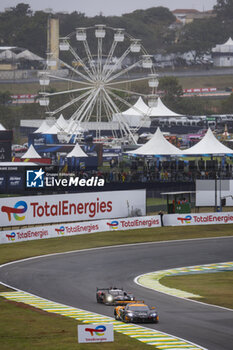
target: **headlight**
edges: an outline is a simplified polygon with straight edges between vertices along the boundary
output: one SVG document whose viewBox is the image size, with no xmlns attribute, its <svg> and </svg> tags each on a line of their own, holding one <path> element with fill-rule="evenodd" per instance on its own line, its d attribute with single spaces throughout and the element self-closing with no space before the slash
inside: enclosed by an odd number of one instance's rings
<svg viewBox="0 0 233 350">
<path fill-rule="evenodd" d="M 132 298 L 131 296 L 131 300 L 134 300 L 133 296 Z"/>
<path fill-rule="evenodd" d="M 133 317 L 133 313 L 132 312 L 128 312 L 127 315 L 127 316 L 132 317 Z"/>
<path fill-rule="evenodd" d="M 152 317 L 156 317 L 157 315 L 157 313 L 153 313 L 149 315 Z"/>
<path fill-rule="evenodd" d="M 106 299 L 108 302 L 112 302 L 113 301 L 113 297 L 110 295 L 108 295 Z"/>
</svg>

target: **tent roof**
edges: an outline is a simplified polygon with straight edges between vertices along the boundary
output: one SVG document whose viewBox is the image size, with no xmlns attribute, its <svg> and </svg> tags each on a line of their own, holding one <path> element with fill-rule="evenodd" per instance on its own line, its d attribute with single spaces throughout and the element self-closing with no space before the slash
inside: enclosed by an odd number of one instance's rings
<svg viewBox="0 0 233 350">
<path fill-rule="evenodd" d="M 164 104 L 160 98 L 158 98 L 157 105 L 154 107 L 150 108 L 149 112 L 149 116 L 152 117 L 156 117 L 156 116 L 160 117 L 165 116 L 183 116 L 181 115 L 176 113 L 167 108 Z"/>
<path fill-rule="evenodd" d="M 33 132 L 36 133 L 42 133 L 46 131 L 50 128 L 50 125 L 46 122 L 48 121 L 44 120 L 43 121 L 39 128 L 35 131 Z"/>
<path fill-rule="evenodd" d="M 222 44 L 218 44 L 213 48 L 212 49 L 213 52 L 232 52 L 233 48 L 233 41 L 231 37 L 229 37 L 229 38 L 226 42 Z"/>
<path fill-rule="evenodd" d="M 149 116 L 150 117 L 159 116 L 157 117 L 168 116 L 172 116 L 174 117 L 179 116 L 183 116 L 181 115 L 176 113 L 166 107 L 160 98 L 158 98 L 156 107 L 152 107 L 150 108 L 143 100 L 141 96 L 137 101 L 132 107 L 125 111 L 121 113 L 123 116 L 128 115 L 137 116 L 141 116 L 145 114 Z"/>
<path fill-rule="evenodd" d="M 76 144 L 71 152 L 67 154 L 67 158 L 74 157 L 88 157 L 88 156 L 81 148 L 77 142 Z"/>
<path fill-rule="evenodd" d="M 178 155 L 183 154 L 183 152 L 168 141 L 166 139 L 163 135 L 159 128 L 157 128 L 156 132 L 148 142 L 137 149 L 132 151 L 126 152 L 130 154 L 145 155 Z"/>
<path fill-rule="evenodd" d="M 62 114 L 61 114 L 59 118 L 57 120 L 54 125 L 46 129 L 43 133 L 44 134 L 56 134 L 61 131 L 63 131 L 67 128 L 68 124 L 66 120 L 64 118 Z"/>
<path fill-rule="evenodd" d="M 121 113 L 123 115 L 131 115 L 142 116 L 143 114 L 147 114 L 149 110 L 149 108 L 143 100 L 141 96 L 140 96 L 135 104 L 127 110 Z"/>
<path fill-rule="evenodd" d="M 55 124 L 43 132 L 43 134 L 56 134 L 60 131 L 62 130 L 57 126 L 56 122 Z"/>
<path fill-rule="evenodd" d="M 233 154 L 233 150 L 227 147 L 217 140 L 210 128 L 209 128 L 204 137 L 196 144 L 190 148 L 186 150 L 183 151 L 183 154 L 190 154 L 194 155 L 209 154 Z"/>
<path fill-rule="evenodd" d="M 16 55 L 16 57 L 17 59 L 22 58 L 29 60 L 40 61 L 41 61 L 44 59 L 39 56 L 35 54 L 28 50 L 25 50 Z"/>
<path fill-rule="evenodd" d="M 222 45 L 232 46 L 233 45 L 233 41 L 231 37 L 229 37 L 229 39 L 223 44 Z"/>
<path fill-rule="evenodd" d="M 7 50 L 1 52 L 0 54 L 0 58 L 3 59 L 9 59 L 16 58 L 17 55 L 13 52 L 11 50 L 7 49 Z"/>
<path fill-rule="evenodd" d="M 62 114 L 61 114 L 57 121 L 56 122 L 58 125 L 65 129 L 68 125 L 68 123 L 64 118 Z"/>
<path fill-rule="evenodd" d="M 0 131 L 5 131 L 6 129 L 0 122 Z"/>
<path fill-rule="evenodd" d="M 21 158 L 26 159 L 24 158 L 28 158 L 37 159 L 42 157 L 38 154 L 33 145 L 30 145 L 29 149 L 27 151 Z"/>
</svg>

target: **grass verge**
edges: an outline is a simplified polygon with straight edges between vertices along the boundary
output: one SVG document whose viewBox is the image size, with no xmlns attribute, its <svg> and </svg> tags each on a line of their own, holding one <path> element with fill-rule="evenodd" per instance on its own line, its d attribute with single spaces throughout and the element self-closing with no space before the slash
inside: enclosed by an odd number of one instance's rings
<svg viewBox="0 0 233 350">
<path fill-rule="evenodd" d="M 102 232 L 93 234 L 81 235 L 30 241 L 25 242 L 4 244 L 0 245 L 0 264 L 3 264 L 12 261 L 40 255 L 63 252 L 74 250 L 122 244 L 175 240 L 199 238 L 217 237 L 226 236 L 233 236 L 232 224 L 222 225 L 203 225 L 200 230 L 200 226 L 190 226 L 176 227 L 167 227 L 144 229 L 139 229 L 123 231 L 118 231 Z"/>
<path fill-rule="evenodd" d="M 202 297 L 201 299 L 199 298 L 195 300 L 197 300 L 205 303 L 217 305 L 228 308 L 233 309 L 233 272 L 228 271 L 226 272 L 209 273 L 181 276 L 165 277 L 160 280 L 160 283 L 168 287 L 173 288 L 179 289 L 184 291 L 193 293 Z"/>
<path fill-rule="evenodd" d="M 48 313 L 43 311 L 26 305 L 22 303 L 17 303 L 0 298 L 0 306 L 1 310 L 0 321 L 0 328 L 1 350 L 40 350 L 44 349 L 49 350 L 85 350 L 115 350 L 119 349 L 124 350 L 141 350 L 148 349 L 147 345 L 121 334 L 114 332 L 114 343 L 79 344 L 77 338 L 77 328 L 78 322 L 70 318 Z"/>
</svg>

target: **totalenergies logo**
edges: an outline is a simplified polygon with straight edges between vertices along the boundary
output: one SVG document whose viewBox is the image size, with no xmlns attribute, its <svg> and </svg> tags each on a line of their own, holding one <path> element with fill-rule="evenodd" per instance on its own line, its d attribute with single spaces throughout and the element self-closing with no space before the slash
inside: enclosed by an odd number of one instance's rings
<svg viewBox="0 0 233 350">
<path fill-rule="evenodd" d="M 60 234 L 63 235 L 65 232 L 65 227 L 63 226 L 59 227 L 61 228 L 57 228 L 54 230 L 58 233 L 56 234 Z"/>
<path fill-rule="evenodd" d="M 6 236 L 8 239 L 8 241 L 15 241 L 16 236 L 15 232 L 10 233 L 12 234 L 6 234 Z"/>
<path fill-rule="evenodd" d="M 119 222 L 116 220 L 112 221 L 111 223 L 107 223 L 107 225 L 113 229 L 118 229 Z"/>
<path fill-rule="evenodd" d="M 191 223 L 192 217 L 191 215 L 188 215 L 184 217 L 178 217 L 177 220 L 181 221 L 182 225 L 183 223 L 190 224 Z"/>
<path fill-rule="evenodd" d="M 1 211 L 6 213 L 8 216 L 8 220 L 11 221 L 11 214 L 13 214 L 13 216 L 17 221 L 21 221 L 25 219 L 25 216 L 20 216 L 17 214 L 22 214 L 26 212 L 28 207 L 27 208 L 27 203 L 24 201 L 18 201 L 15 205 L 14 207 L 2 206 Z"/>
<path fill-rule="evenodd" d="M 93 336 L 95 332 L 95 335 L 99 336 L 105 335 L 104 334 L 105 330 L 106 332 L 106 327 L 104 325 L 100 325 L 95 328 L 85 328 L 85 331 L 90 332 L 91 336 Z"/>
</svg>

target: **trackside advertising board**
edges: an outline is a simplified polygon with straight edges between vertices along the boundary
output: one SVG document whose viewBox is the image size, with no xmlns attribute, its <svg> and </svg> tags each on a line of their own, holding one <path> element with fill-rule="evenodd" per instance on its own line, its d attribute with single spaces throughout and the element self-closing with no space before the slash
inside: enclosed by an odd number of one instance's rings
<svg viewBox="0 0 233 350">
<path fill-rule="evenodd" d="M 113 324 L 87 324 L 85 325 L 78 325 L 78 342 L 81 343 L 88 343 L 107 342 L 113 342 L 114 340 Z"/>
<path fill-rule="evenodd" d="M 185 226 L 194 225 L 215 224 L 228 224 L 233 223 L 233 212 L 222 212 L 220 213 L 216 213 L 188 214 L 168 214 L 163 216 L 164 227 L 165 226 Z"/>
<path fill-rule="evenodd" d="M 70 236 L 74 235 L 89 234 L 97 232 L 113 231 L 144 228 L 159 227 L 161 226 L 160 216 L 147 216 L 145 217 L 136 217 L 115 219 L 92 221 L 59 224 L 53 225 L 42 226 L 11 230 L 12 231 L 0 231 L 0 244 L 9 243 L 13 243 L 32 240 L 39 240 L 49 238 Z"/>
<path fill-rule="evenodd" d="M 4 198 L 0 199 L 0 227 L 40 224 L 57 223 L 77 221 L 92 220 L 111 218 L 125 217 L 137 215 L 145 215 L 146 211 L 146 190 L 130 190 L 128 191 L 119 191 L 87 193 L 52 195 L 31 196 L 8 198 Z"/>
</svg>

